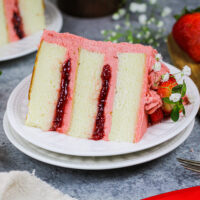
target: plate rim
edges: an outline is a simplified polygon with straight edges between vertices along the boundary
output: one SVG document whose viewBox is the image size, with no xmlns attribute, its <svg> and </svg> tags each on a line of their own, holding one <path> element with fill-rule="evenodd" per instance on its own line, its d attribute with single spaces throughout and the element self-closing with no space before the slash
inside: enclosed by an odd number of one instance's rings
<svg viewBox="0 0 200 200">
<path fill-rule="evenodd" d="M 37 51 L 38 48 L 36 47 L 32 47 L 28 49 L 26 50 L 28 51 L 24 51 L 21 53 L 15 54 L 10 56 L 0 57 L 0 62 L 7 61 L 22 57 L 26 55 L 28 55 L 36 51 Z M 63 24 L 63 18 L 61 13 L 56 6 L 52 3 L 48 1 L 45 1 L 45 6 L 46 4 L 45 8 L 49 8 L 54 10 L 56 12 L 60 22 L 58 25 L 60 26 L 58 26 L 56 31 L 59 32 L 61 31 Z M 47 26 L 45 29 L 48 28 Z M 26 37 L 27 38 L 30 36 Z M 39 34 L 39 31 L 38 32 Z"/>
<path fill-rule="evenodd" d="M 173 134 L 169 136 L 165 136 L 165 140 L 158 141 L 150 145 L 148 145 L 144 148 L 139 148 L 136 150 L 126 150 L 118 152 L 113 153 L 105 153 L 107 154 L 100 152 L 95 154 L 91 152 L 87 152 L 87 155 L 86 153 L 76 152 L 77 153 L 69 152 L 67 153 L 54 148 L 50 148 L 43 144 L 38 144 L 33 141 L 32 141 L 25 135 L 19 132 L 16 124 L 14 124 L 10 123 L 10 124 L 15 131 L 18 132 L 19 135 L 29 142 L 46 150 L 58 153 L 76 156 L 100 156 L 108 156 L 119 155 L 124 154 L 131 153 L 147 149 L 162 143 L 174 137 L 179 134 L 182 130 L 186 128 L 189 123 L 193 120 L 196 115 L 198 111 L 197 106 L 199 109 L 200 100 L 199 93 L 197 88 L 193 81 L 189 78 L 188 78 L 193 87 L 196 91 L 197 94 L 198 92 L 198 97 L 199 101 L 195 101 L 196 109 L 197 110 L 193 109 L 189 117 L 188 118 L 187 123 L 184 124 L 184 126 L 182 126 L 176 129 Z M 16 90 L 17 92 L 18 87 L 20 87 L 26 79 L 30 78 L 30 74 L 29 76 L 22 80 L 12 92 L 8 100 L 7 107 L 7 114 L 9 122 L 11 122 L 14 120 L 9 113 L 11 112 L 11 109 L 8 108 L 12 106 L 12 102 L 15 96 Z M 166 65 L 170 65 L 169 66 L 176 69 L 177 71 L 177 68 L 169 64 Z"/>
<path fill-rule="evenodd" d="M 25 140 L 16 132 L 12 128 L 8 120 L 5 112 L 3 119 L 3 125 L 4 131 L 8 139 L 11 143 L 13 145 L 20 151 L 26 155 L 41 162 L 55 166 L 66 168 L 84 170 L 103 170 L 116 169 L 133 166 L 145 163 L 154 160 L 163 156 L 169 153 L 174 150 L 182 144 L 191 134 L 195 123 L 195 119 L 180 133 L 182 133 L 159 145 L 158 146 L 162 146 L 167 143 L 166 148 L 161 149 L 162 147 L 157 149 L 155 154 L 155 150 L 152 156 L 147 159 L 143 160 L 141 160 L 141 159 L 134 163 L 134 159 L 130 160 L 129 158 L 125 160 L 130 161 L 127 163 L 123 163 L 119 160 L 117 163 L 113 164 L 113 158 L 116 157 L 122 157 L 127 155 L 112 156 L 112 158 L 110 162 L 112 164 L 102 167 L 93 167 L 85 165 L 84 166 L 80 164 L 73 164 L 69 161 L 68 163 L 55 160 L 45 157 L 34 151 L 32 152 L 16 142 L 12 137 L 12 133 L 7 133 L 10 131 L 7 129 L 12 129 L 12 131 L 24 142 L 30 144 L 29 142 Z M 38 148 L 45 152 L 49 152 L 49 151 L 36 146 L 32 144 L 36 148 Z M 78 157 L 69 155 L 64 155 L 64 156 L 71 157 Z M 137 152 L 128 154 L 129 155 L 133 154 L 137 154 L 139 152 Z M 111 158 L 110 156 L 106 156 L 106 158 Z M 95 159 L 95 157 L 91 157 L 90 159 Z M 173 143 L 173 142 L 176 138 L 177 141 Z M 147 151 L 151 149 L 151 148 L 146 150 L 143 151 Z M 158 147 L 157 146 L 151 147 L 154 148 Z M 53 154 L 59 154 L 54 152 L 53 152 Z M 86 157 L 80 157 L 83 159 Z M 11 127 L 8 128 L 7 125 Z"/>
</svg>

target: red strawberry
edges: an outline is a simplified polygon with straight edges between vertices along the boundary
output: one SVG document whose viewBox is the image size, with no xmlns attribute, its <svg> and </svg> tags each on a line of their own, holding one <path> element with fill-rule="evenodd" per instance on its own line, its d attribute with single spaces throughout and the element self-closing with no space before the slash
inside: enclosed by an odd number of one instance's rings
<svg viewBox="0 0 200 200">
<path fill-rule="evenodd" d="M 161 108 L 158 108 L 153 114 L 149 115 L 150 119 L 150 121 L 153 125 L 154 124 L 161 122 L 164 117 L 163 112 Z"/>
<path fill-rule="evenodd" d="M 168 117 L 169 116 L 170 116 L 172 110 L 174 106 L 174 105 L 166 103 L 167 102 L 163 102 L 162 109 L 164 113 L 164 116 Z"/>
<path fill-rule="evenodd" d="M 175 78 L 171 75 L 170 76 L 170 77 L 168 81 L 164 82 L 160 82 L 159 86 L 158 87 L 157 93 L 162 97 L 160 98 L 168 97 L 170 96 L 172 92 L 172 88 L 178 85 L 178 83 L 177 83 Z"/>
<path fill-rule="evenodd" d="M 190 13 L 184 15 L 175 23 L 173 27 L 172 34 L 175 40 L 180 47 L 186 52 L 187 52 L 192 59 L 197 62 L 200 62 L 200 12 L 197 12 L 198 9 L 197 9 L 193 11 L 191 11 L 185 10 L 185 12 Z"/>
</svg>

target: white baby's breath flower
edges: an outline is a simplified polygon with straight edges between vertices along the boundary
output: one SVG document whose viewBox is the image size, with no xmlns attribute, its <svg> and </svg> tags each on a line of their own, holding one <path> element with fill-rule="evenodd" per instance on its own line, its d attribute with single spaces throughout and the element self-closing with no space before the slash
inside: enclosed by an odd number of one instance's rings
<svg viewBox="0 0 200 200">
<path fill-rule="evenodd" d="M 153 39 L 152 38 L 149 40 L 149 44 L 152 44 L 153 43 Z"/>
<path fill-rule="evenodd" d="M 143 25 L 146 24 L 147 18 L 148 17 L 144 14 L 139 15 L 139 18 L 138 19 L 139 23 Z"/>
<path fill-rule="evenodd" d="M 145 34 L 145 38 L 148 39 L 150 36 L 150 31 L 147 31 Z"/>
<path fill-rule="evenodd" d="M 174 73 L 174 78 L 175 78 L 177 83 L 181 84 L 183 81 L 183 77 L 181 73 L 176 73 L 175 75 Z"/>
<path fill-rule="evenodd" d="M 138 10 L 138 12 L 142 12 L 140 13 L 145 12 L 146 12 L 147 8 L 147 6 L 144 2 L 143 4 L 140 4 L 140 6 Z"/>
<path fill-rule="evenodd" d="M 158 53 L 158 55 L 157 53 L 155 57 L 157 61 L 161 61 L 162 59 L 162 55 Z"/>
<path fill-rule="evenodd" d="M 117 13 L 115 13 L 112 15 L 112 19 L 115 20 L 119 20 L 120 19 L 120 15 Z"/>
<path fill-rule="evenodd" d="M 149 0 L 149 3 L 152 4 L 156 4 L 157 2 L 157 0 Z"/>
<path fill-rule="evenodd" d="M 162 12 L 161 15 L 162 17 L 166 17 L 167 16 L 172 12 L 171 8 L 167 7 L 165 7 Z"/>
<path fill-rule="evenodd" d="M 112 36 L 114 37 L 118 34 L 116 32 L 112 32 L 111 35 Z"/>
<path fill-rule="evenodd" d="M 147 22 L 148 26 L 149 25 L 155 22 L 155 18 L 153 17 L 151 17 Z"/>
<path fill-rule="evenodd" d="M 153 66 L 153 70 L 156 72 L 160 71 L 161 69 L 161 63 L 160 62 L 156 62 Z"/>
<path fill-rule="evenodd" d="M 126 20 L 125 25 L 128 29 L 129 28 L 131 24 L 128 20 L 127 22 Z"/>
<path fill-rule="evenodd" d="M 169 73 L 165 73 L 167 74 L 163 74 L 162 77 L 162 82 L 165 82 L 169 80 Z"/>
<path fill-rule="evenodd" d="M 183 68 L 182 72 L 184 76 L 190 76 L 191 74 L 191 68 L 189 66 L 185 65 Z"/>
<path fill-rule="evenodd" d="M 129 7 L 129 10 L 133 13 L 137 12 L 141 13 L 146 12 L 147 8 L 147 5 L 144 3 L 140 4 L 138 3 L 132 2 Z"/>
<path fill-rule="evenodd" d="M 121 26 L 118 24 L 116 24 L 115 27 L 116 30 L 119 30 Z"/>
<path fill-rule="evenodd" d="M 156 45 L 156 47 L 160 47 L 160 43 L 157 42 Z"/>
<path fill-rule="evenodd" d="M 159 21 L 157 25 L 158 28 L 160 28 L 164 26 L 164 22 L 163 21 Z"/>
<path fill-rule="evenodd" d="M 140 39 L 141 38 L 141 34 L 139 33 L 137 33 L 136 38 Z"/>
<path fill-rule="evenodd" d="M 122 8 L 118 10 L 118 12 L 121 18 L 122 17 L 126 14 L 126 9 Z"/>
<path fill-rule="evenodd" d="M 179 93 L 175 93 L 171 94 L 171 96 L 169 98 L 170 100 L 174 102 L 178 102 L 181 98 L 181 94 Z"/>
<path fill-rule="evenodd" d="M 151 17 L 150 20 L 153 24 L 156 20 L 155 17 Z"/>
<path fill-rule="evenodd" d="M 156 40 L 160 38 L 161 37 L 160 34 L 156 34 L 155 37 Z"/>
<path fill-rule="evenodd" d="M 101 30 L 101 33 L 102 35 L 105 34 L 105 30 Z"/>
</svg>

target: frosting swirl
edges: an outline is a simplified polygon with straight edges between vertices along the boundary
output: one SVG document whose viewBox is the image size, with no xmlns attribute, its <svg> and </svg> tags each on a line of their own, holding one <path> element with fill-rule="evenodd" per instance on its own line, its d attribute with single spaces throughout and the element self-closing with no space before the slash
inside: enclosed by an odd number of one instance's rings
<svg viewBox="0 0 200 200">
<path fill-rule="evenodd" d="M 146 113 L 150 115 L 151 114 L 155 112 L 156 110 L 162 106 L 162 102 L 161 98 L 157 93 L 157 92 L 153 90 L 149 90 L 147 93 L 145 100 L 145 109 Z"/>
</svg>

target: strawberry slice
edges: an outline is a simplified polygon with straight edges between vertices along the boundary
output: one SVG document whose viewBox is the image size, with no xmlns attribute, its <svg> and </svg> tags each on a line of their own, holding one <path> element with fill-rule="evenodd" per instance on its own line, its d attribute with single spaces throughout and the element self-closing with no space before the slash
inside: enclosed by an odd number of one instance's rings
<svg viewBox="0 0 200 200">
<path fill-rule="evenodd" d="M 168 81 L 164 82 L 162 82 L 160 83 L 157 91 L 158 93 L 161 97 L 162 98 L 168 97 L 170 96 L 172 92 L 172 88 L 178 85 L 178 83 L 177 83 L 175 78 L 171 75 L 170 76 L 170 77 Z"/>
<path fill-rule="evenodd" d="M 161 122 L 164 117 L 163 113 L 162 108 L 158 108 L 153 114 L 149 115 L 150 120 L 151 124 L 156 124 L 160 122 Z"/>
<path fill-rule="evenodd" d="M 172 89 L 179 84 L 177 83 L 175 78 L 171 75 L 170 76 L 170 77 L 168 81 L 164 82 L 162 82 L 160 83 L 157 91 L 158 93 L 161 97 L 162 98 L 169 97 L 172 93 Z M 165 118 L 166 117 L 170 116 L 171 113 L 174 106 L 174 105 L 166 103 L 167 102 L 163 102 L 162 109 L 164 113 Z"/>
</svg>

